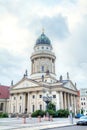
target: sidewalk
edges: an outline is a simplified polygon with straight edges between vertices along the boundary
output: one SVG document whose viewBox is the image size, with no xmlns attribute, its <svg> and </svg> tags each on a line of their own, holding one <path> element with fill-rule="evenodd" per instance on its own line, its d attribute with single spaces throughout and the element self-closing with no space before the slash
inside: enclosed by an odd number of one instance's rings
<svg viewBox="0 0 87 130">
<path fill-rule="evenodd" d="M 74 124 L 72 124 L 69 118 L 54 118 L 53 121 L 46 121 L 42 119 L 41 118 L 41 122 L 39 122 L 37 118 L 31 118 L 33 119 L 26 118 L 25 124 L 23 118 L 6 118 L 8 119 L 4 118 L 4 119 L 0 119 L 0 130 L 37 130 L 51 128 L 58 127 L 71 126 L 75 124 L 76 122 L 75 118 L 74 120 Z"/>
</svg>

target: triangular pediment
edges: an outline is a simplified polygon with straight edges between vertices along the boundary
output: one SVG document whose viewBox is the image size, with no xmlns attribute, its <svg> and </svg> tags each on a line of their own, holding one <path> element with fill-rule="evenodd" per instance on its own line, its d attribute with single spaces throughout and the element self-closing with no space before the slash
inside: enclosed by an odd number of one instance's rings
<svg viewBox="0 0 87 130">
<path fill-rule="evenodd" d="M 68 81 L 62 85 L 65 86 L 63 87 L 74 90 L 75 91 L 77 91 L 77 89 L 73 83 L 71 82 L 73 81 Z"/>
<path fill-rule="evenodd" d="M 39 86 L 38 82 L 35 81 L 27 78 L 25 79 L 20 80 L 17 84 L 14 85 L 12 89 L 18 89 L 27 88 Z"/>
</svg>

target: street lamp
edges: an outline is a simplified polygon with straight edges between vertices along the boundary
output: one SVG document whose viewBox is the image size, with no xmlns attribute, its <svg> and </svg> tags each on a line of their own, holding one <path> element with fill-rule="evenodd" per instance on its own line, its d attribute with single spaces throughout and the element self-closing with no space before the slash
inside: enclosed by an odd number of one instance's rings
<svg viewBox="0 0 87 130">
<path fill-rule="evenodd" d="M 48 109 L 48 105 L 52 100 L 52 96 L 48 95 L 48 94 L 47 92 L 46 96 L 43 96 L 43 100 L 46 104 L 46 112 Z M 49 113 L 47 111 L 46 116 L 48 119 L 46 120 L 49 120 Z"/>
<path fill-rule="evenodd" d="M 48 110 L 48 105 L 52 100 L 52 96 L 48 96 L 48 94 L 45 96 L 43 96 L 43 100 L 46 104 L 46 110 Z"/>
</svg>

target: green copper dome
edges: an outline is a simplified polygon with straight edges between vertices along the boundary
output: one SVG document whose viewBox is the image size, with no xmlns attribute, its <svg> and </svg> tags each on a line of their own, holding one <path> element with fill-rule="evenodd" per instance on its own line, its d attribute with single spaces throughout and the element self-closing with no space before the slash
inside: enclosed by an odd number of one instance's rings
<svg viewBox="0 0 87 130">
<path fill-rule="evenodd" d="M 51 45 L 51 42 L 47 36 L 43 33 L 42 33 L 40 37 L 36 40 L 36 45 L 44 44 L 49 45 Z"/>
</svg>

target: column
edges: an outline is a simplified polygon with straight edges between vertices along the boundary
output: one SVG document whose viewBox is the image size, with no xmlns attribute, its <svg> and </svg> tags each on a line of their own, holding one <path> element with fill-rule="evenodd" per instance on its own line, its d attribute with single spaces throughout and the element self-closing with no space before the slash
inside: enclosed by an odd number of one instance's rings
<svg viewBox="0 0 87 130">
<path fill-rule="evenodd" d="M 23 93 L 22 100 L 22 111 L 24 114 L 25 110 L 25 93 Z"/>
<path fill-rule="evenodd" d="M 71 93 L 71 101 L 72 113 L 73 111 L 73 95 Z"/>
<path fill-rule="evenodd" d="M 60 92 L 60 108 L 63 109 L 63 92 Z"/>
<path fill-rule="evenodd" d="M 27 106 L 27 111 L 29 114 L 30 110 L 30 93 L 28 91 L 28 95 Z"/>
<path fill-rule="evenodd" d="M 75 94 L 74 96 L 74 112 L 76 116 L 76 103 Z"/>
<path fill-rule="evenodd" d="M 69 111 L 70 103 L 70 94 L 68 93 L 67 97 L 68 95 L 68 109 Z"/>
<path fill-rule="evenodd" d="M 66 98 L 66 93 L 64 91 L 64 109 L 67 109 Z"/>
</svg>

